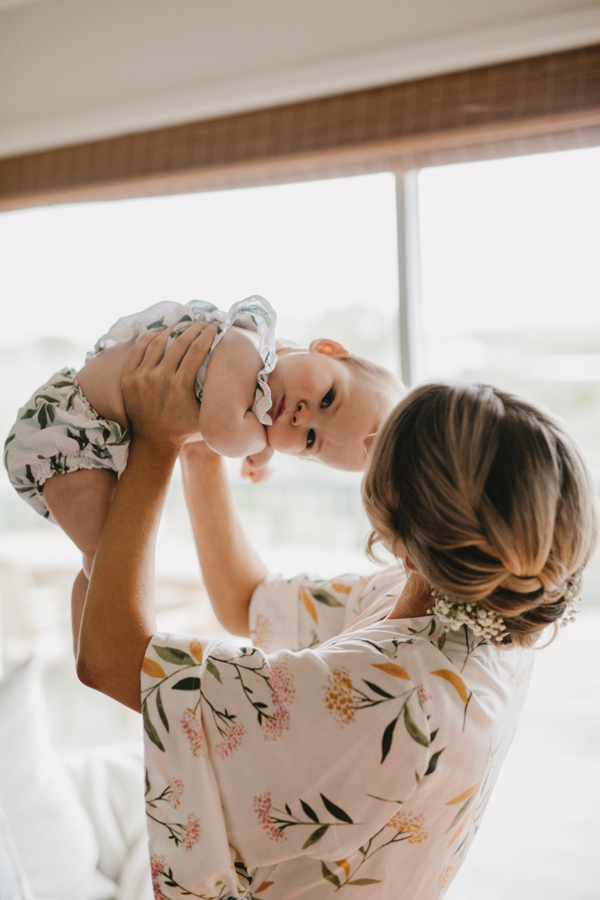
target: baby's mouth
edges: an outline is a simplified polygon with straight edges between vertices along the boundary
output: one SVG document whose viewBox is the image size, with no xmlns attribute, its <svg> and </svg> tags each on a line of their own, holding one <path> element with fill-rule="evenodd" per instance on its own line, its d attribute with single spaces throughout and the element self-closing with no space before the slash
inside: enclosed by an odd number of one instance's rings
<svg viewBox="0 0 600 900">
<path fill-rule="evenodd" d="M 273 425 L 279 417 L 285 410 L 285 395 L 277 404 L 273 410 L 271 414 Z"/>
</svg>

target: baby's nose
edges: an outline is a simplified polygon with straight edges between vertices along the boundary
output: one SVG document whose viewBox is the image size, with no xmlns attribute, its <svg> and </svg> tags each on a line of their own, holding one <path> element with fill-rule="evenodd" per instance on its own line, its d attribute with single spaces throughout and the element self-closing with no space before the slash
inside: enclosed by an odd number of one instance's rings
<svg viewBox="0 0 600 900">
<path fill-rule="evenodd" d="M 295 412 L 291 419 L 292 425 L 301 425 L 306 423 L 308 413 L 306 405 L 302 400 L 297 405 Z"/>
</svg>

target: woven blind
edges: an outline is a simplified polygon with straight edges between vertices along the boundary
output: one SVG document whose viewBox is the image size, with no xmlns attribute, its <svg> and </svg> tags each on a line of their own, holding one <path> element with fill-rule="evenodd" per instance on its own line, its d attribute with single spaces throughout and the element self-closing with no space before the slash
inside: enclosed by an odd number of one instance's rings
<svg viewBox="0 0 600 900">
<path fill-rule="evenodd" d="M 390 170 L 400 172 L 425 166 L 600 145 L 600 45 L 335 96 L 54 149 L 0 160 L 0 210 L 51 203 L 143 196 L 278 183 Z"/>
</svg>

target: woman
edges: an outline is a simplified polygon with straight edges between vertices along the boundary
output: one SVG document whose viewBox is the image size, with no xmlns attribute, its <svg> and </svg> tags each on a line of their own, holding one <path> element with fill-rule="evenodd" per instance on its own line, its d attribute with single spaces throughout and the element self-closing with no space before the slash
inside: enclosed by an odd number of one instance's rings
<svg viewBox="0 0 600 900">
<path fill-rule="evenodd" d="M 595 543 L 596 522 L 591 481 L 576 447 L 555 420 L 525 402 L 485 386 L 425 386 L 414 391 L 395 409 L 378 438 L 362 487 L 365 506 L 373 528 L 370 547 L 378 540 L 396 555 L 399 564 L 369 579 L 344 576 L 330 582 L 270 580 L 239 528 L 220 462 L 198 446 L 186 445 L 183 454 L 184 476 L 205 581 L 221 620 L 239 634 L 253 633 L 267 649 L 230 647 L 215 640 L 154 634 L 152 595 L 154 538 L 173 465 L 197 418 L 191 382 L 210 340 L 190 328 L 162 358 L 166 335 L 141 343 L 123 384 L 133 435 L 130 463 L 117 489 L 95 562 L 81 631 L 78 670 L 83 681 L 144 714 L 147 768 L 146 792 L 152 873 L 158 898 L 326 898 L 344 889 L 365 900 L 432 900 L 443 895 L 465 857 L 513 735 L 531 671 L 533 642 L 547 627 L 570 619 L 580 590 L 581 574 Z M 159 436 L 151 422 L 158 402 L 166 412 Z"/>
</svg>

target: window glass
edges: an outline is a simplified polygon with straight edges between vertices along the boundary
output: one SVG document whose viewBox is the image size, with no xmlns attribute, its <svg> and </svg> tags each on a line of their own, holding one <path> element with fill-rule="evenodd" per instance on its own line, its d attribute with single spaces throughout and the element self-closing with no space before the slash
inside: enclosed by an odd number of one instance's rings
<svg viewBox="0 0 600 900">
<path fill-rule="evenodd" d="M 421 170 L 418 178 L 421 256 L 422 324 L 426 378 L 489 382 L 535 400 L 564 418 L 581 445 L 599 484 L 600 480 L 600 273 L 598 245 L 600 232 L 600 149 L 591 149 Z M 599 780 L 588 777 L 596 766 L 595 708 L 600 687 L 593 645 L 600 623 L 600 568 L 598 554 L 587 573 L 584 608 L 576 624 L 567 628 L 554 645 L 539 652 L 533 682 L 515 741 L 504 767 L 480 837 L 448 896 L 449 900 L 501 900 L 509 896 L 515 900 L 562 900 L 565 896 L 593 897 L 598 888 L 597 829 L 591 824 L 600 800 Z"/>
<path fill-rule="evenodd" d="M 266 297 L 278 311 L 278 334 L 306 346 L 315 337 L 335 338 L 355 353 L 397 369 L 397 274 L 394 176 L 380 175 L 263 188 L 28 210 L 0 215 L 0 294 L 4 299 L 2 337 L 0 341 L 0 428 L 7 435 L 20 405 L 55 371 L 65 366 L 82 367 L 85 353 L 116 319 L 163 300 L 205 299 L 223 308 L 255 292 Z M 360 475 L 333 471 L 317 464 L 277 455 L 273 480 L 258 486 L 240 481 L 240 460 L 229 464 L 244 523 L 264 559 L 277 571 L 293 574 L 302 568 L 329 576 L 345 571 L 370 569 L 362 551 L 368 526 L 360 505 Z M 79 565 L 79 553 L 57 527 L 43 520 L 20 500 L 4 476 L 0 481 L 0 562 L 4 599 L 4 653 L 9 661 L 29 654 L 34 648 L 72 668 L 68 622 L 70 586 Z M 197 565 L 180 482 L 176 472 L 159 538 L 157 598 L 160 628 L 221 633 L 200 590 Z M 91 739 L 110 739 L 112 731 L 103 726 Z"/>
</svg>

